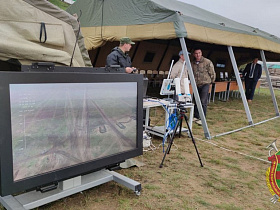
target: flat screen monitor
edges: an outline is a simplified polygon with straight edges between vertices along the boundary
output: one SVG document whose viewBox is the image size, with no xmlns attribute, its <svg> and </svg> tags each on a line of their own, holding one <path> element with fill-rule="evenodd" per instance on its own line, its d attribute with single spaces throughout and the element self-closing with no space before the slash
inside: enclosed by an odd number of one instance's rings
<svg viewBox="0 0 280 210">
<path fill-rule="evenodd" d="M 77 176 L 85 174 L 115 165 L 125 160 L 142 154 L 142 150 L 143 79 L 141 75 L 119 74 L 106 73 L 102 74 L 83 73 L 29 72 L 0 72 L 0 146 L 0 178 L 1 196 L 13 194 L 38 188 Z"/>
<path fill-rule="evenodd" d="M 218 60 L 216 64 L 216 67 L 219 68 L 223 68 L 223 70 L 226 66 L 226 61 L 224 60 Z"/>
</svg>

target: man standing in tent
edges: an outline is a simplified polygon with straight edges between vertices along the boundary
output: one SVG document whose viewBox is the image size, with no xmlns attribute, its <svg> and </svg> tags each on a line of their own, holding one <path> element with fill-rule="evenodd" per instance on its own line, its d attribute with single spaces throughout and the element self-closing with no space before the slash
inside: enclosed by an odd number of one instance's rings
<svg viewBox="0 0 280 210">
<path fill-rule="evenodd" d="M 245 79 L 245 93 L 248 103 L 251 103 L 253 98 L 256 86 L 262 74 L 262 69 L 261 65 L 256 62 L 258 62 L 258 58 L 257 57 L 253 59 L 252 63 L 247 64 L 242 74 L 242 75 Z"/>
<path fill-rule="evenodd" d="M 120 67 L 125 68 L 126 73 L 132 73 L 137 69 L 133 67 L 132 68 L 131 59 L 128 54 L 133 44 L 135 44 L 135 43 L 131 41 L 131 39 L 127 37 L 124 37 L 120 39 L 120 43 L 118 47 L 113 48 L 111 53 L 107 56 L 106 64 L 107 66 L 116 65 L 120 65 Z"/>
<path fill-rule="evenodd" d="M 178 61 L 176 62 L 172 68 L 170 75 L 170 77 L 171 79 L 180 78 L 182 69 L 184 62 L 185 61 L 184 56 L 182 51 L 179 52 L 179 57 L 180 57 Z M 184 82 L 184 78 L 188 78 L 187 69 L 185 64 L 183 75 L 182 73 L 182 77 L 180 83 L 181 93 L 183 94 L 185 93 Z"/>
<path fill-rule="evenodd" d="M 202 52 L 200 48 L 195 48 L 194 51 L 194 59 L 191 64 L 192 66 L 193 72 L 197 87 L 202 106 L 203 111 L 206 118 L 208 101 L 209 91 L 210 84 L 215 82 L 216 76 L 213 63 L 208 59 L 202 56 Z M 194 111 L 194 120 L 197 124 L 201 125 L 202 124 L 200 118 L 196 103 L 195 102 Z"/>
</svg>

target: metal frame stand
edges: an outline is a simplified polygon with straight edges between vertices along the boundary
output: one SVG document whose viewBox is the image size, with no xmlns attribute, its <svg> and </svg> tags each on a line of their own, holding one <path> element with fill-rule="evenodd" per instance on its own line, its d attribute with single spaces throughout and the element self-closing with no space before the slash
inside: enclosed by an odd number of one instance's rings
<svg viewBox="0 0 280 210">
<path fill-rule="evenodd" d="M 8 210 L 21 210 L 32 209 L 52 202 L 71 195 L 100 185 L 106 183 L 110 181 L 114 181 L 125 186 L 134 191 L 136 195 L 140 195 L 141 188 L 141 184 L 131 179 L 113 171 L 103 169 L 99 171 L 89 174 L 82 176 L 77 177 L 59 183 L 58 188 L 54 190 L 43 193 L 34 190 L 30 192 L 25 193 L 15 196 L 10 195 L 2 197 L 0 197 L 0 201 L 3 206 Z M 70 184 L 72 180 L 72 186 L 69 187 L 69 182 Z M 78 181 L 79 184 L 77 184 L 77 179 Z"/>
<path fill-rule="evenodd" d="M 179 137 L 181 136 L 181 132 L 183 120 L 184 118 L 187 125 L 189 132 L 191 138 L 193 143 L 199 160 L 201 167 L 203 167 L 203 164 L 200 157 L 195 141 L 193 137 L 192 132 L 188 123 L 188 120 L 186 115 L 185 114 L 186 111 L 184 107 L 178 107 L 180 111 L 180 114 L 176 123 L 176 125 L 174 129 L 174 131 L 178 131 L 177 130 L 179 126 Z M 169 154 L 172 145 L 174 140 L 174 137 L 176 133 L 177 132 L 173 132 L 167 148 L 165 152 L 164 156 L 161 163 L 159 167 L 161 168 L 163 167 L 163 163 L 165 159 L 167 154 Z"/>
<path fill-rule="evenodd" d="M 249 125 L 253 125 L 254 124 L 253 121 L 250 110 L 248 104 L 243 87 L 241 79 L 239 75 L 239 73 L 235 57 L 233 51 L 232 47 L 230 46 L 228 46 L 228 49 L 230 57 L 232 64 L 236 79 L 239 89 L 245 110 L 247 117 L 247 118 Z"/>
<path fill-rule="evenodd" d="M 265 55 L 263 50 L 260 50 L 261 57 L 263 62 L 263 67 L 265 71 L 266 75 L 266 79 L 268 83 L 270 92 L 271 94 L 274 107 L 276 115 L 276 116 L 280 116 L 279 114 L 279 110 L 275 95 L 272 84 L 271 79 L 269 74 L 267 65 Z"/>
</svg>

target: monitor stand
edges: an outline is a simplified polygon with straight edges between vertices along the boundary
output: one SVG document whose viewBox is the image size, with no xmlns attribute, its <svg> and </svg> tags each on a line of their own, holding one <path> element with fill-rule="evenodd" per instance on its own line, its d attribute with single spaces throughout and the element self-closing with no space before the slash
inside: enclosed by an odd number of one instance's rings
<svg viewBox="0 0 280 210">
<path fill-rule="evenodd" d="M 71 195 L 94 187 L 111 181 L 116 181 L 116 182 L 125 186 L 134 191 L 136 195 L 140 195 L 141 188 L 141 184 L 131 179 L 113 171 L 103 169 L 99 171 L 89 174 L 77 177 L 60 182 L 59 183 L 57 188 L 51 191 L 48 191 L 43 193 L 35 190 L 15 196 L 9 195 L 2 197 L 0 197 L 0 201 L 3 206 L 8 210 L 19 210 L 32 209 L 52 202 Z"/>
</svg>

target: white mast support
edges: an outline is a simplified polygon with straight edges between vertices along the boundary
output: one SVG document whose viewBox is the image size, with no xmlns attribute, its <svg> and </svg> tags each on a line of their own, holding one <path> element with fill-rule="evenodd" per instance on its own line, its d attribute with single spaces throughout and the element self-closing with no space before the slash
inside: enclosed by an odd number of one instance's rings
<svg viewBox="0 0 280 210">
<path fill-rule="evenodd" d="M 276 114 L 276 116 L 279 116 L 279 111 L 277 103 L 275 96 L 275 95 L 272 85 L 271 78 L 270 78 L 267 66 L 265 55 L 263 50 L 260 50 L 260 52 L 263 64 L 263 67 L 265 71 L 266 75 L 266 77 L 269 87 L 272 98 L 272 99 L 274 106 Z"/>
<path fill-rule="evenodd" d="M 211 139 L 211 136 L 209 131 L 204 113 L 202 107 L 201 102 L 197 88 L 191 64 L 187 50 L 187 49 L 184 37 L 180 37 L 179 39 L 183 53 L 187 66 L 188 71 L 191 83 L 192 88 L 196 103 L 199 113 L 202 123 L 203 131 L 204 129 L 204 134 L 207 139 Z"/>
<path fill-rule="evenodd" d="M 167 79 L 171 78 L 170 77 L 171 71 L 173 66 L 174 60 L 172 60 L 169 71 Z"/>
<path fill-rule="evenodd" d="M 240 78 L 238 68 L 237 66 L 235 57 L 233 51 L 232 46 L 228 46 L 228 49 L 230 57 L 234 71 L 237 82 L 242 99 L 245 110 L 249 124 L 249 125 L 253 125 L 253 121 L 252 118 L 248 104 L 243 87 L 242 82 Z"/>
<path fill-rule="evenodd" d="M 180 76 L 180 81 L 182 78 L 182 77 L 185 67 L 184 69 L 186 62 L 185 60 L 183 63 L 183 64 Z"/>
</svg>

